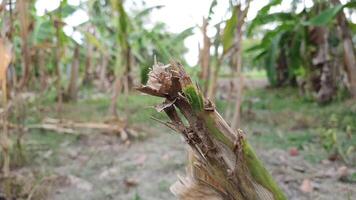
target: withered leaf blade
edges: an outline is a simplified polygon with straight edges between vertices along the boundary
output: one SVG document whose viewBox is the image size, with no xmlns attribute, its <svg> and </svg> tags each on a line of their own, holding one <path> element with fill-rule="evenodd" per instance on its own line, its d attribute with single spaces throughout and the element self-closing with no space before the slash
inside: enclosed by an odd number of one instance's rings
<svg viewBox="0 0 356 200">
<path fill-rule="evenodd" d="M 166 97 L 167 94 L 161 93 L 159 91 L 152 88 L 148 86 L 142 86 L 137 88 L 135 88 L 139 91 L 143 93 L 145 93 L 153 96 L 162 97 Z"/>
<path fill-rule="evenodd" d="M 182 91 L 182 88 L 179 79 L 180 81 L 180 78 L 176 76 L 172 76 L 171 80 L 172 82 L 171 88 L 170 90 L 170 94 L 171 96 L 175 96 Z"/>
<path fill-rule="evenodd" d="M 175 104 L 176 99 L 175 99 L 172 101 L 171 101 L 167 99 L 162 103 L 160 104 L 155 106 L 155 110 L 156 108 L 157 112 L 161 112 L 165 109 L 169 107 L 173 106 L 174 102 Z"/>
<path fill-rule="evenodd" d="M 211 111 L 211 112 L 215 111 L 215 107 L 212 102 L 208 99 L 206 99 L 204 103 L 204 110 L 207 111 Z"/>
</svg>

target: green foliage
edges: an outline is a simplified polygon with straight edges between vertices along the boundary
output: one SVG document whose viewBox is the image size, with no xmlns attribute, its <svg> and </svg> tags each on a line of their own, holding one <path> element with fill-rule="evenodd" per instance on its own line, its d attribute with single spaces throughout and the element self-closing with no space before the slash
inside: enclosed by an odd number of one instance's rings
<svg viewBox="0 0 356 200">
<path fill-rule="evenodd" d="M 321 138 L 322 146 L 329 152 L 334 148 L 337 142 L 337 138 L 336 133 L 335 131 L 331 129 L 327 129 L 327 130 L 322 131 Z"/>
<path fill-rule="evenodd" d="M 329 24 L 332 20 L 336 18 L 337 14 L 345 8 L 355 8 L 356 6 L 356 2 L 350 2 L 348 3 L 342 6 L 342 4 L 331 7 L 322 11 L 319 15 L 315 16 L 309 20 L 303 23 L 306 25 L 309 26 L 325 26 Z"/>
<path fill-rule="evenodd" d="M 197 90 L 195 86 L 191 85 L 189 85 L 182 89 L 184 93 L 188 99 L 190 104 L 191 104 L 194 111 L 202 111 L 203 109 L 203 100 L 202 96 L 198 90 Z"/>
<path fill-rule="evenodd" d="M 288 68 L 290 78 L 296 75 L 302 63 L 303 57 L 300 53 L 303 42 L 303 38 L 304 30 L 303 26 L 301 26 L 299 18 L 304 16 L 302 15 L 294 15 L 290 13 L 274 13 L 265 15 L 259 14 L 249 27 L 250 34 L 256 26 L 261 25 L 272 22 L 278 22 L 281 24 L 273 30 L 266 32 L 260 44 L 258 44 L 248 49 L 248 51 L 253 52 L 260 52 L 255 56 L 255 61 L 262 62 L 266 69 L 268 78 L 270 83 L 274 86 L 278 84 L 277 79 L 277 73 L 276 68 L 277 64 L 277 60 L 281 55 L 282 50 L 288 62 L 289 70 Z"/>
<path fill-rule="evenodd" d="M 297 13 L 293 10 L 287 13 L 284 12 L 270 13 L 270 8 L 282 2 L 280 1 L 272 1 L 260 10 L 254 20 L 250 24 L 247 31 L 248 35 L 252 35 L 253 31 L 260 26 L 273 23 L 277 26 L 272 30 L 265 32 L 260 43 L 246 50 L 255 54 L 254 61 L 260 63 L 265 67 L 269 81 L 272 86 L 280 85 L 277 79 L 277 70 L 278 58 L 285 58 L 288 69 L 288 80 L 291 80 L 296 77 L 307 78 L 309 69 L 311 65 L 311 55 L 313 51 L 313 43 L 311 45 L 310 26 L 323 26 L 328 27 L 332 21 L 336 18 L 337 14 L 347 7 L 355 7 L 355 3 L 351 2 L 341 5 L 331 6 L 331 3 L 326 3 L 327 8 L 319 12 L 314 12 L 317 11 L 313 8 L 309 10 L 305 8 L 302 12 Z M 338 43 L 337 41 L 332 43 L 334 44 L 333 48 L 337 48 Z M 321 3 L 315 3 L 315 7 Z"/>
<path fill-rule="evenodd" d="M 225 25 L 224 31 L 222 37 L 223 52 L 226 53 L 232 46 L 233 45 L 236 31 L 237 19 L 237 10 L 234 6 L 233 10 L 232 15 L 226 22 L 226 27 Z"/>
<path fill-rule="evenodd" d="M 122 73 L 127 58 L 124 52 L 130 51 L 136 64 L 134 67 L 140 68 L 139 75 L 141 83 L 147 82 L 148 69 L 153 63 L 154 56 L 156 56 L 158 61 L 166 63 L 172 58 L 181 60 L 185 63 L 183 56 L 186 50 L 183 43 L 184 39 L 193 33 L 193 28 L 188 28 L 177 34 L 172 34 L 167 31 L 164 23 L 160 23 L 154 24 L 152 28 L 145 28 L 144 24 L 150 13 L 157 9 L 162 9 L 161 5 L 149 7 L 134 11 L 129 13 L 124 7 L 121 0 L 111 0 L 108 4 L 98 1 L 90 1 L 90 18 L 89 23 L 94 25 L 97 31 L 96 34 L 84 32 L 87 42 L 95 46 L 102 52 L 110 55 L 110 63 L 115 63 L 108 66 L 116 66 L 114 71 Z M 113 13 L 117 13 L 117 17 L 110 17 Z"/>
<path fill-rule="evenodd" d="M 301 45 L 301 41 L 297 41 L 300 39 L 301 30 L 298 29 L 301 27 L 293 23 L 297 23 L 292 20 L 282 24 L 273 30 L 266 33 L 263 37 L 261 42 L 247 49 L 246 51 L 249 52 L 255 53 L 254 61 L 262 63 L 265 68 L 269 82 L 273 86 L 277 85 L 277 73 L 276 68 L 277 64 L 277 60 L 280 55 L 281 51 L 283 51 L 288 54 L 291 54 L 287 58 L 291 67 L 290 77 L 296 73 L 295 67 L 299 67 L 302 58 L 298 57 L 300 50 L 297 45 Z"/>
<path fill-rule="evenodd" d="M 141 200 L 142 199 L 138 193 L 139 192 L 136 192 L 134 198 L 133 196 L 132 200 Z"/>
<path fill-rule="evenodd" d="M 254 30 L 259 26 L 270 23 L 275 22 L 281 22 L 291 20 L 293 20 L 293 15 L 292 17 L 291 13 L 278 12 L 276 13 L 269 14 L 263 17 L 261 13 L 258 14 L 258 15 L 250 24 L 248 27 L 247 31 L 247 35 L 252 35 Z"/>
<path fill-rule="evenodd" d="M 146 30 L 142 29 L 142 25 L 137 32 L 130 35 L 130 41 L 132 45 L 132 52 L 138 62 L 140 67 L 140 71 L 141 83 L 145 83 L 147 81 L 149 68 L 153 64 L 153 60 L 154 56 L 162 63 L 167 63 L 173 58 L 181 60 L 185 63 L 183 56 L 186 49 L 185 49 L 183 41 L 189 36 L 193 33 L 193 27 L 185 29 L 181 33 L 175 34 L 171 34 L 166 32 L 164 24 L 157 24 L 150 30 Z"/>
<path fill-rule="evenodd" d="M 194 27 L 190 27 L 186 29 L 176 35 L 173 40 L 173 44 L 177 44 L 189 36 L 193 34 L 193 31 Z"/>
<path fill-rule="evenodd" d="M 331 20 L 333 20 L 338 13 L 339 12 L 342 10 L 343 6 L 341 4 L 334 7 L 329 8 L 325 10 L 318 15 L 310 19 L 309 21 L 305 22 L 305 25 L 318 26 L 324 26 L 328 24 Z"/>
<path fill-rule="evenodd" d="M 259 89 L 246 92 L 245 99 L 254 101 L 250 108 L 245 100 L 242 106 L 242 110 L 246 111 L 245 116 L 250 112 L 254 112 L 254 116 L 245 120 L 245 129 L 250 130 L 249 133 L 258 135 L 255 137 L 249 137 L 253 142 L 268 148 L 280 148 L 288 150 L 291 147 L 297 147 L 305 158 L 313 162 L 318 162 L 327 158 L 331 155 L 336 155 L 349 165 L 356 165 L 355 149 L 356 139 L 354 132 L 356 129 L 356 109 L 355 105 L 349 106 L 350 102 L 336 101 L 327 106 L 321 106 L 314 102 L 299 97 L 297 89 L 293 88 L 281 88 L 277 89 Z"/>
<path fill-rule="evenodd" d="M 156 9 L 160 9 L 164 7 L 163 5 L 156 5 L 158 6 L 154 6 L 146 8 L 141 11 L 138 12 L 134 17 L 135 20 L 142 20 L 143 17 L 147 17 L 150 13 Z"/>
<path fill-rule="evenodd" d="M 62 0 L 59 7 L 50 13 L 54 14 L 52 15 L 60 16 L 61 18 L 65 18 L 73 14 L 77 9 L 77 7 L 70 5 L 69 5 L 67 0 Z"/>
<path fill-rule="evenodd" d="M 270 47 L 270 50 L 266 52 L 265 67 L 267 75 L 267 76 L 269 80 L 272 85 L 276 85 L 277 83 L 277 79 L 276 74 L 277 76 L 276 67 L 276 63 L 277 57 L 279 53 L 279 43 L 281 36 L 279 33 L 277 36 L 272 39 Z"/>
<path fill-rule="evenodd" d="M 131 23 L 129 18 L 124 8 L 123 3 L 121 0 L 112 0 L 113 4 L 114 4 L 113 6 L 119 16 L 117 30 L 117 32 L 119 43 L 122 47 L 123 49 L 128 48 L 127 40 L 126 40 L 128 36 L 129 30 Z"/>
<path fill-rule="evenodd" d="M 49 21 L 48 16 L 44 16 L 42 17 L 37 17 L 33 33 L 32 36 L 34 45 L 35 44 L 40 44 L 46 42 L 52 42 L 53 36 L 54 34 L 55 36 L 55 30 L 53 25 L 52 22 Z"/>
<path fill-rule="evenodd" d="M 88 42 L 89 43 L 96 47 L 99 50 L 104 53 L 107 51 L 104 46 L 99 40 L 99 39 L 92 34 L 93 33 L 88 32 L 84 32 L 86 38 Z"/>
<path fill-rule="evenodd" d="M 215 14 L 214 13 L 214 11 L 213 11 L 217 4 L 217 0 L 213 0 L 210 6 L 208 14 L 208 19 L 209 21 L 211 19 L 211 15 Z"/>
<path fill-rule="evenodd" d="M 146 84 L 148 80 L 148 76 L 150 69 L 151 68 L 147 65 L 143 65 L 141 68 L 140 75 L 141 80 L 141 84 Z"/>
<path fill-rule="evenodd" d="M 356 139 L 354 134 L 352 134 L 353 130 L 352 126 L 356 126 L 356 124 L 350 125 L 352 124 L 347 124 L 343 131 L 337 128 L 340 126 L 340 119 L 334 114 L 332 114 L 329 119 L 328 124 L 325 128 L 320 128 L 320 141 L 324 149 L 330 154 L 335 154 L 341 157 L 342 160 L 348 164 L 353 164 L 356 160 L 355 154 L 356 150 Z"/>
<path fill-rule="evenodd" d="M 257 27 L 268 22 L 273 22 L 271 21 L 278 19 L 275 17 L 267 17 L 268 14 L 271 8 L 272 7 L 281 3 L 283 1 L 281 0 L 271 0 L 270 3 L 265 6 L 261 8 L 257 14 L 257 15 L 253 21 L 252 21 L 248 27 L 247 31 L 247 35 L 251 35 L 253 30 Z M 274 20 L 269 20 L 272 19 Z"/>
<path fill-rule="evenodd" d="M 245 141 L 243 141 L 243 150 L 245 154 L 246 162 L 249 169 L 254 180 L 272 192 L 273 195 L 275 200 L 283 200 L 287 199 L 283 192 L 275 182 L 274 182 L 272 177 L 268 172 L 262 163 L 257 157 L 257 156 L 251 146 Z"/>
</svg>

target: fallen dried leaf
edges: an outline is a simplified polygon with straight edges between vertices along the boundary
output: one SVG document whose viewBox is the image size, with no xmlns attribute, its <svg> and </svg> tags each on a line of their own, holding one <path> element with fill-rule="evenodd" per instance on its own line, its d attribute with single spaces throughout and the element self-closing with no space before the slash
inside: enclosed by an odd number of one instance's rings
<svg viewBox="0 0 356 200">
<path fill-rule="evenodd" d="M 147 155 L 143 154 L 139 156 L 135 159 L 134 163 L 137 165 L 143 165 L 145 162 L 147 158 Z"/>
<path fill-rule="evenodd" d="M 70 184 L 74 186 L 79 189 L 87 191 L 91 191 L 93 189 L 93 185 L 89 182 L 85 180 L 75 176 L 71 175 L 67 176 L 68 179 Z"/>
<path fill-rule="evenodd" d="M 128 134 L 123 128 L 122 131 L 120 133 L 120 137 L 122 141 L 127 141 L 128 139 Z"/>
<path fill-rule="evenodd" d="M 329 155 L 328 159 L 331 161 L 333 161 L 340 160 L 339 155 L 335 153 L 330 155 Z"/>
<path fill-rule="evenodd" d="M 125 186 L 129 188 L 132 187 L 136 187 L 138 184 L 138 180 L 134 178 L 125 178 L 124 181 Z"/>
<path fill-rule="evenodd" d="M 290 156 L 298 156 L 299 154 L 299 152 L 297 148 L 295 147 L 293 147 L 289 149 L 289 152 Z"/>
<path fill-rule="evenodd" d="M 321 164 L 327 165 L 331 163 L 330 160 L 326 159 L 325 159 L 321 161 Z"/>
<path fill-rule="evenodd" d="M 346 166 L 342 166 L 338 168 L 337 171 L 338 178 L 340 179 L 344 178 L 348 176 L 348 168 Z"/>
<path fill-rule="evenodd" d="M 99 179 L 103 180 L 101 179 L 105 179 L 113 175 L 114 173 L 115 175 L 118 171 L 118 168 L 112 168 L 105 170 L 101 173 L 100 172 Z"/>
<path fill-rule="evenodd" d="M 308 179 L 304 179 L 302 183 L 303 184 L 301 184 L 299 189 L 304 193 L 309 193 L 313 191 L 313 187 L 311 181 Z"/>
<path fill-rule="evenodd" d="M 160 104 L 155 106 L 155 109 L 158 111 L 156 112 L 161 112 L 165 109 L 169 107 L 170 107 L 175 103 L 176 99 L 172 101 L 167 100 L 164 102 Z"/>
<path fill-rule="evenodd" d="M 161 158 L 163 158 L 161 159 L 166 161 L 169 160 L 171 157 L 169 153 L 164 154 Z"/>
</svg>

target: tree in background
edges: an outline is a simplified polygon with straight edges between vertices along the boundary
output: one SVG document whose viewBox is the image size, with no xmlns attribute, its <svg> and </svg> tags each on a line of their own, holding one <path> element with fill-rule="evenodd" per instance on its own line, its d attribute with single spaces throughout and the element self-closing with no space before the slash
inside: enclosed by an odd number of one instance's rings
<svg viewBox="0 0 356 200">
<path fill-rule="evenodd" d="M 78 59 L 80 58 L 79 51 L 79 46 L 80 45 L 76 44 L 73 55 L 72 62 L 70 70 L 70 75 L 69 82 L 66 93 L 68 95 L 66 95 L 68 99 L 75 100 L 77 99 L 78 87 L 77 79 L 79 75 L 80 60 Z"/>
<path fill-rule="evenodd" d="M 208 19 L 207 18 L 203 18 L 202 26 L 200 28 L 203 35 L 203 42 L 202 47 L 203 48 L 199 49 L 199 62 L 201 69 L 200 73 L 199 78 L 204 81 L 203 84 L 203 89 L 205 96 L 207 93 L 207 91 L 209 83 L 211 70 L 210 69 L 210 51 L 211 43 L 210 39 L 207 34 L 208 23 Z"/>
<path fill-rule="evenodd" d="M 13 53 L 12 46 L 10 40 L 12 36 L 12 10 L 11 3 L 8 12 L 6 9 L 7 1 L 3 1 L 0 7 L 0 14 L 1 18 L 0 23 L 1 30 L 0 35 L 0 82 L 1 86 L 2 96 L 1 104 L 3 108 L 0 114 L 0 118 L 2 122 L 0 137 L 0 143 L 2 154 L 3 159 L 1 164 L 2 168 L 1 170 L 5 177 L 8 177 L 10 172 L 10 157 L 11 141 L 9 136 L 7 124 L 8 106 L 8 96 L 9 91 L 8 86 L 8 79 L 7 75 L 9 70 L 9 67 L 12 61 Z"/>
<path fill-rule="evenodd" d="M 217 33 L 215 37 L 214 46 L 215 49 L 213 59 L 215 65 L 213 73 L 211 72 L 209 62 L 210 56 L 210 40 L 206 34 L 206 28 L 208 24 L 208 20 L 203 20 L 203 25 L 202 29 L 204 45 L 201 51 L 200 62 L 201 68 L 201 78 L 205 81 L 203 89 L 205 96 L 214 101 L 216 94 L 216 88 L 219 72 L 225 58 L 230 58 L 236 66 L 235 73 L 235 77 L 238 79 L 237 90 L 234 115 L 232 121 L 232 126 L 235 130 L 240 125 L 240 110 L 242 99 L 243 82 L 242 69 L 242 46 L 243 30 L 242 30 L 248 10 L 250 1 L 242 2 L 237 0 L 236 5 L 232 6 L 232 10 L 231 17 L 226 22 L 222 34 L 220 34 L 220 23 L 216 25 Z M 209 19 L 213 9 L 217 2 L 213 1 L 210 8 L 208 18 Z M 223 46 L 223 52 L 219 56 L 218 47 Z M 209 47 L 207 51 L 205 46 Z M 244 9 L 242 3 L 244 3 Z"/>
<path fill-rule="evenodd" d="M 121 66 L 117 66 L 116 77 L 114 84 L 113 94 L 111 104 L 108 111 L 115 116 L 117 116 L 116 109 L 117 98 L 122 88 L 127 92 L 131 89 L 133 82 L 132 75 L 131 74 L 133 70 L 133 64 L 144 66 L 140 68 L 141 82 L 146 82 L 148 72 L 147 61 L 152 64 L 154 55 L 161 61 L 167 61 L 175 55 L 177 55 L 180 59 L 186 50 L 183 44 L 185 38 L 192 34 L 192 28 L 187 29 L 178 34 L 170 34 L 164 29 L 165 25 L 161 23 L 156 24 L 151 30 L 146 30 L 143 26 L 143 20 L 152 10 L 161 8 L 161 6 L 157 6 L 145 9 L 139 12 L 133 17 L 128 16 L 121 1 L 113 1 L 110 3 L 116 3 L 116 13 L 125 13 L 118 15 L 117 29 L 121 31 L 117 31 L 117 42 L 119 45 L 119 54 L 116 55 L 116 63 Z M 123 80 L 119 81 L 117 77 L 123 77 Z M 129 31 L 134 32 L 137 34 L 128 34 Z"/>
<path fill-rule="evenodd" d="M 235 6 L 234 11 L 237 13 L 235 14 L 236 20 L 236 30 L 235 35 L 236 33 L 235 39 L 234 46 L 236 54 L 236 69 L 237 77 L 239 82 L 238 83 L 235 107 L 235 111 L 232 119 L 231 126 L 234 130 L 240 127 L 241 115 L 241 106 L 243 94 L 244 78 L 242 74 L 242 40 L 243 32 L 242 28 L 245 23 L 245 18 L 246 18 L 249 7 L 250 1 L 248 0 L 246 2 L 245 8 L 243 10 L 242 7 L 241 2 Z M 226 47 L 224 48 L 228 48 L 230 47 Z"/>
<path fill-rule="evenodd" d="M 122 0 L 111 0 L 111 6 L 113 10 L 112 14 L 114 15 L 114 20 L 116 23 L 116 35 L 117 43 L 120 47 L 116 56 L 116 62 L 115 79 L 113 89 L 113 93 L 111 103 L 109 109 L 109 113 L 113 116 L 118 117 L 117 110 L 117 100 L 122 87 L 123 87 L 126 93 L 132 86 L 131 70 L 132 58 L 131 49 L 130 45 L 128 41 L 128 32 L 131 25 L 128 17 L 124 8 Z"/>
<path fill-rule="evenodd" d="M 10 153 L 11 143 L 10 138 L 8 134 L 7 119 L 8 102 L 7 95 L 8 92 L 7 87 L 7 75 L 8 69 L 12 59 L 12 54 L 10 45 L 6 39 L 1 36 L 0 37 L 0 80 L 2 91 L 2 105 L 4 109 L 0 112 L 1 121 L 3 126 L 1 127 L 0 140 L 0 144 L 2 152 L 3 157 L 2 172 L 3 172 L 5 177 L 9 176 L 10 168 Z"/>
<path fill-rule="evenodd" d="M 17 3 L 16 7 L 17 9 L 18 17 L 20 24 L 20 34 L 21 42 L 22 50 L 21 48 L 22 56 L 22 78 L 19 84 L 20 89 L 21 88 L 26 87 L 30 78 L 31 66 L 31 57 L 30 46 L 29 42 L 31 30 L 32 23 L 32 16 L 30 16 L 30 11 L 31 1 L 25 0 L 19 0 Z"/>
<path fill-rule="evenodd" d="M 341 30 L 341 34 L 343 49 L 343 53 L 344 63 L 348 77 L 349 85 L 348 85 L 350 93 L 355 99 L 356 97 L 356 54 L 354 46 L 352 39 L 352 33 L 349 26 L 350 22 L 346 19 L 345 14 L 342 9 L 348 5 L 342 5 L 339 0 L 332 0 L 332 2 L 335 6 L 334 10 L 339 13 L 337 16 L 337 24 L 340 28 Z M 354 1 L 353 4 L 349 3 L 349 7 L 356 7 L 356 3 Z"/>
<path fill-rule="evenodd" d="M 345 31 L 348 32 L 347 23 L 341 23 L 344 28 L 340 28 L 341 32 L 333 25 L 340 24 L 340 20 L 346 22 L 344 17 L 343 9 L 355 7 L 355 2 L 350 2 L 342 5 L 337 2 L 334 8 L 331 3 L 326 1 L 315 2 L 311 9 L 304 8 L 303 12 L 297 13 L 295 9 L 285 12 L 270 13 L 270 8 L 281 3 L 281 0 L 273 0 L 269 4 L 262 8 L 256 17 L 251 23 L 248 32 L 250 36 L 255 28 L 270 23 L 278 22 L 277 27 L 273 30 L 265 32 L 260 43 L 250 48 L 248 51 L 259 52 L 255 59 L 262 62 L 260 63 L 265 66 L 268 78 L 272 86 L 292 85 L 296 85 L 296 79 L 299 79 L 299 85 L 302 91 L 307 94 L 311 94 L 319 103 L 325 103 L 331 101 L 337 93 L 338 88 L 347 87 L 351 95 L 353 95 L 353 68 L 350 64 L 354 59 L 353 46 L 352 41 L 348 35 Z M 341 40 L 344 48 L 343 52 L 345 61 L 344 65 L 340 65 L 338 58 L 342 54 L 337 50 Z M 344 73 L 348 78 L 348 83 L 345 84 L 342 79 Z"/>
</svg>

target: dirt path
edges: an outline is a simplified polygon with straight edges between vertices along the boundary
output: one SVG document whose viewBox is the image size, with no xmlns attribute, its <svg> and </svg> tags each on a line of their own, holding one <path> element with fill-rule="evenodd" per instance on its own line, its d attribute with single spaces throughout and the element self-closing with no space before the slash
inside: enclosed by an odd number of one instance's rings
<svg viewBox="0 0 356 200">
<path fill-rule="evenodd" d="M 178 173 L 183 173 L 185 161 L 184 147 L 178 135 L 170 133 L 164 133 L 157 135 L 152 135 L 143 141 L 134 142 L 130 146 L 126 146 L 117 139 L 115 139 L 110 136 L 97 135 L 86 138 L 78 144 L 72 144 L 62 152 L 61 163 L 66 163 L 65 165 L 56 167 L 54 170 L 56 174 L 66 176 L 70 173 L 69 181 L 64 185 L 53 191 L 51 199 L 62 200 L 114 199 L 122 200 L 136 199 L 154 200 L 161 199 L 174 199 L 169 190 L 170 185 L 174 182 Z M 76 180 L 71 180 L 74 176 Z"/>
<path fill-rule="evenodd" d="M 106 199 L 129 200 L 133 199 L 154 200 L 160 200 L 175 199 L 169 190 L 170 185 L 175 182 L 177 174 L 183 174 L 186 156 L 184 144 L 178 135 L 169 130 L 163 130 L 165 132 L 152 134 L 148 138 L 133 142 L 130 146 L 126 146 L 113 136 L 97 135 L 88 136 L 72 144 L 63 143 L 60 154 L 60 165 L 47 167 L 54 167 L 54 173 L 67 178 L 62 184 L 53 189 L 49 199 L 60 200 L 89 200 Z M 267 165 L 290 199 L 351 199 L 356 197 L 356 186 L 338 181 L 338 170 L 340 164 L 334 163 L 310 165 L 299 156 L 291 157 L 287 152 L 275 149 L 266 151 L 261 149 L 258 153 Z M 306 187 L 313 191 L 306 193 L 302 193 L 300 188 L 303 181 L 308 183 Z"/>
</svg>

